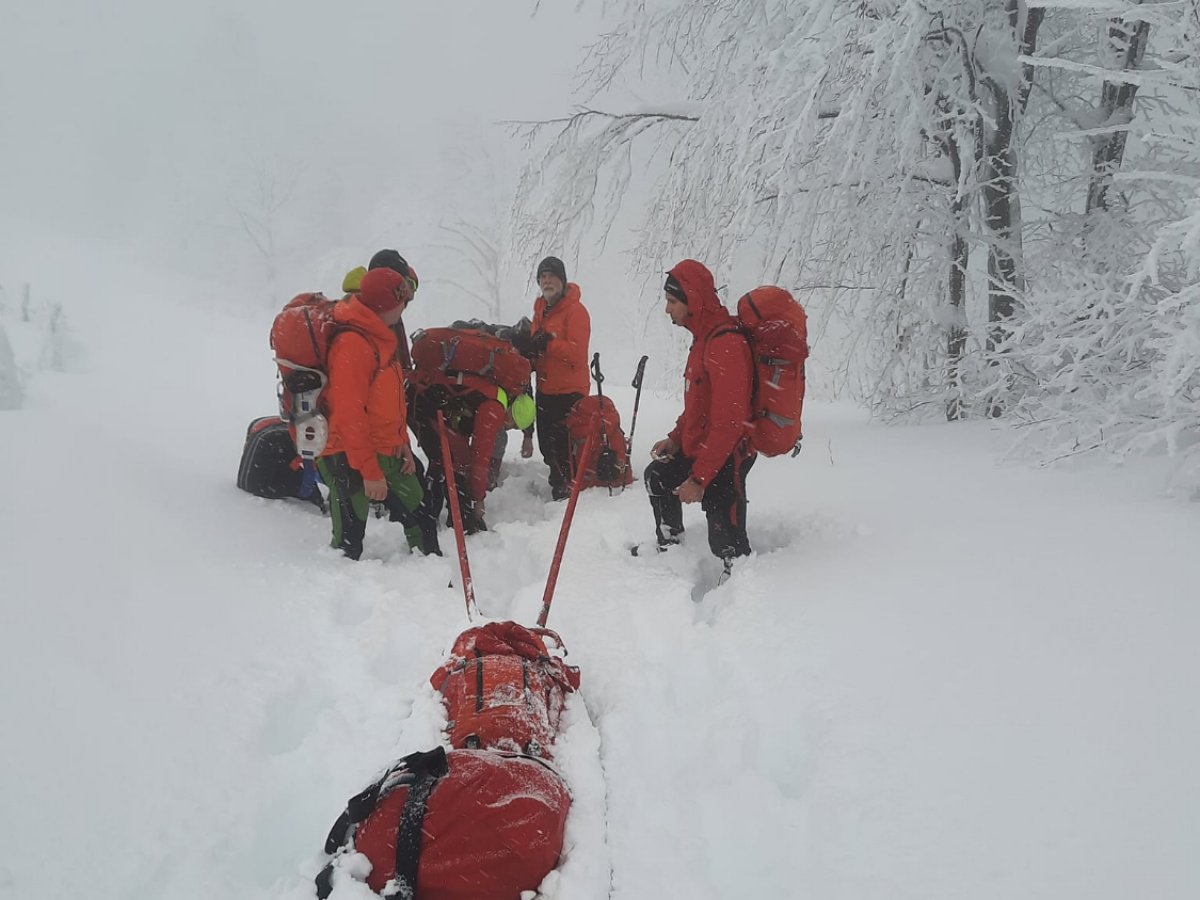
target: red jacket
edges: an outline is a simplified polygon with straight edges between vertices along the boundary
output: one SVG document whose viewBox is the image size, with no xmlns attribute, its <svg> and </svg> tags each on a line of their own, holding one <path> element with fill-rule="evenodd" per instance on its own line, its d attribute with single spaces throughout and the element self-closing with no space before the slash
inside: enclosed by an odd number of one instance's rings
<svg viewBox="0 0 1200 900">
<path fill-rule="evenodd" d="M 581 300 L 581 293 L 577 284 L 567 283 L 564 295 L 549 310 L 543 296 L 536 300 L 531 332 L 535 335 L 543 330 L 553 335 L 545 353 L 535 361 L 538 393 L 558 395 L 576 393 L 586 395 L 590 393 L 589 359 L 590 317 Z"/>
<path fill-rule="evenodd" d="M 507 413 L 503 406 L 494 398 L 483 398 L 474 411 L 472 426 L 469 433 L 464 433 L 455 428 L 449 428 L 447 436 L 454 465 L 457 483 L 465 485 L 469 496 L 476 501 L 483 500 L 488 490 L 490 470 L 497 438 L 504 429 Z"/>
<path fill-rule="evenodd" d="M 694 336 L 685 368 L 684 409 L 669 436 L 693 462 L 691 476 L 705 488 L 741 443 L 746 433 L 753 383 L 753 361 L 747 340 L 736 328 L 736 322 L 720 301 L 716 293 L 712 273 L 696 260 L 684 260 L 670 271 L 686 293 L 691 314 L 684 324 Z"/>
<path fill-rule="evenodd" d="M 366 480 L 380 480 L 384 477 L 375 454 L 392 455 L 408 443 L 403 372 L 396 358 L 396 338 L 380 317 L 355 297 L 335 307 L 334 319 L 355 329 L 344 331 L 335 337 L 329 350 L 327 362 L 329 381 L 323 395 L 328 406 L 330 434 L 323 456 L 345 451 L 351 466 Z"/>
</svg>

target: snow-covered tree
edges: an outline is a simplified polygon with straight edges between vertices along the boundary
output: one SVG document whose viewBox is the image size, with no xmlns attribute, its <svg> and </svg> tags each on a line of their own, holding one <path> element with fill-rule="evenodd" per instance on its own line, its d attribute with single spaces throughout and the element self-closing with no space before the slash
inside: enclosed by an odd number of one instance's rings
<svg viewBox="0 0 1200 900">
<path fill-rule="evenodd" d="M 18 367 L 4 327 L 0 322 L 0 410 L 15 410 L 21 408 L 24 398 L 24 393 L 20 371 Z"/>
</svg>

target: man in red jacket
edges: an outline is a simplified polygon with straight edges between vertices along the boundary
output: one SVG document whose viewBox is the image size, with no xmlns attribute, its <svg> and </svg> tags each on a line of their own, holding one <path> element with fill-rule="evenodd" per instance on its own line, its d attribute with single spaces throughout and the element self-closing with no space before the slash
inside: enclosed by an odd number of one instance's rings
<svg viewBox="0 0 1200 900">
<path fill-rule="evenodd" d="M 396 338 L 391 329 L 399 321 L 411 293 L 403 275 L 384 267 L 364 274 L 359 291 L 335 307 L 334 316 L 340 327 L 329 348 L 327 362 L 328 383 L 323 396 L 328 406 L 329 439 L 317 466 L 330 492 L 330 508 L 333 527 L 332 545 L 354 560 L 361 556 L 370 501 L 383 502 L 395 520 L 403 522 L 410 547 L 440 556 L 435 521 L 424 509 L 422 487 L 415 473 L 415 461 L 409 445 L 403 371 L 396 357 Z"/>
<path fill-rule="evenodd" d="M 565 421 L 576 403 L 590 392 L 589 352 L 590 317 L 582 302 L 578 284 L 568 282 L 563 262 L 556 257 L 547 257 L 538 264 L 536 274 L 539 290 L 530 332 L 514 335 L 513 344 L 533 365 L 536 375 L 536 427 L 539 446 L 544 460 L 550 469 L 549 482 L 553 500 L 565 499 L 570 493 L 570 440 Z M 522 456 L 531 455 L 527 436 Z"/>
<path fill-rule="evenodd" d="M 683 531 L 682 503 L 701 502 L 707 517 L 710 550 L 730 567 L 735 557 L 748 555 L 751 550 L 746 531 L 746 475 L 756 459 L 745 433 L 753 384 L 753 364 L 749 344 L 717 296 L 712 273 L 698 261 L 688 259 L 671 268 L 664 286 L 666 312 L 674 324 L 692 332 L 693 338 L 685 369 L 684 409 L 670 435 L 652 446 L 652 461 L 643 475 L 656 522 L 657 547 L 661 551 L 678 542 Z"/>
</svg>

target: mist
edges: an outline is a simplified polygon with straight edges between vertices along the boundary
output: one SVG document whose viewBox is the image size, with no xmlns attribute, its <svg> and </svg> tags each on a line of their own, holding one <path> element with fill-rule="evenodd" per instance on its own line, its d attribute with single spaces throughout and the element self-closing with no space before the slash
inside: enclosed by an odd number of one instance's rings
<svg viewBox="0 0 1200 900">
<path fill-rule="evenodd" d="M 125 0 L 103 8 L 79 0 L 43 5 L 9 4 L 0 41 L 0 96 L 6 124 L 0 139 L 5 164 L 0 167 L 0 212 L 9 219 L 74 236 L 105 239 L 188 276 L 238 284 L 270 306 L 302 289 L 336 290 L 335 277 L 383 246 L 394 246 L 410 256 L 427 286 L 462 273 L 442 271 L 454 255 L 429 256 L 446 238 L 439 226 L 506 213 L 523 155 L 502 121 L 561 115 L 568 110 L 575 68 L 598 29 L 594 19 L 565 5 L 534 8 L 533 2 L 285 2 L 178 4 Z M 512 291 L 523 291 L 532 279 L 524 272 Z"/>
</svg>

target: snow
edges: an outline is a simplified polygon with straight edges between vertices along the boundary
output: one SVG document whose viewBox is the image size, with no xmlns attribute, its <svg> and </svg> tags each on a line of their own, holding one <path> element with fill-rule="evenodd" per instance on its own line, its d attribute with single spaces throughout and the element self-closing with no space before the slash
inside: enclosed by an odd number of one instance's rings
<svg viewBox="0 0 1200 900">
<path fill-rule="evenodd" d="M 757 552 L 719 589 L 699 509 L 686 509 L 687 542 L 663 556 L 629 557 L 627 544 L 651 538 L 652 522 L 640 481 L 618 497 L 592 489 L 579 502 L 550 618 L 583 674 L 556 757 L 575 794 L 563 866 L 542 885 L 546 900 L 671 897 L 962 898 L 1192 898 L 1200 894 L 1193 836 L 1200 830 L 1200 726 L 1195 713 L 1199 522 L 1195 506 L 1159 497 L 1160 472 L 1153 461 L 1112 469 L 1036 470 L 996 463 L 1007 437 L 984 423 L 883 428 L 848 406 L 810 403 L 803 454 L 758 462 L 750 476 L 750 535 Z M 274 407 L 267 310 L 212 300 L 212 288 L 117 263 L 107 248 L 44 249 L 5 242 L 0 271 L 11 284 L 17 259 L 36 267 L 35 297 L 62 303 L 71 336 L 62 372 L 36 368 L 37 335 L 5 324 L 27 377 L 24 408 L 0 413 L 0 464 L 9 475 L 0 514 L 1 636 L 0 896 L 19 898 L 309 898 L 325 834 L 346 801 L 397 756 L 437 745 L 445 719 L 428 679 L 467 622 L 453 560 L 409 556 L 398 526 L 371 520 L 364 561 L 353 564 L 327 548 L 328 522 L 306 505 L 252 499 L 233 486 L 246 424 Z M 564 509 L 549 500 L 541 463 L 519 459 L 512 441 L 503 484 L 488 502 L 490 530 L 467 540 L 483 615 L 534 623 Z M 643 394 L 633 452 L 640 465 L 677 413 L 677 400 Z M 633 394 L 614 373 L 607 382 L 628 423 Z M 335 898 L 372 897 L 364 888 L 340 885 Z"/>
</svg>

